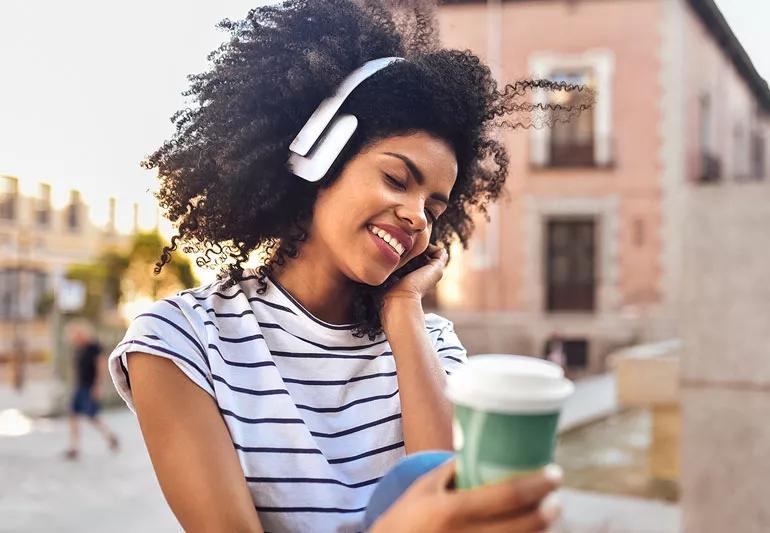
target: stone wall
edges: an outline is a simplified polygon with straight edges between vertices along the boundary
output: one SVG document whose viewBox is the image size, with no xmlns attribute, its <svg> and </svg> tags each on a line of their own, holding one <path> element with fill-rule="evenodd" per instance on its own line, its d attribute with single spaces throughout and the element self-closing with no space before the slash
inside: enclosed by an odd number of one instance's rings
<svg viewBox="0 0 770 533">
<path fill-rule="evenodd" d="M 683 524 L 686 532 L 699 533 L 738 531 L 745 533 L 770 531 L 770 507 L 766 502 L 770 488 L 770 335 L 770 182 L 754 184 L 729 183 L 718 186 L 693 188 L 689 195 L 684 238 L 684 269 L 681 311 L 684 346 L 682 357 L 683 442 L 682 453 Z"/>
</svg>

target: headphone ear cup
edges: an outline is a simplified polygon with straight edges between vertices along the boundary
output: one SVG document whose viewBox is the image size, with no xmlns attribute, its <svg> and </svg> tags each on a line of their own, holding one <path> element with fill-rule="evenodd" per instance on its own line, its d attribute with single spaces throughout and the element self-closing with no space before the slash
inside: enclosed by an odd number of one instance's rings
<svg viewBox="0 0 770 533">
<path fill-rule="evenodd" d="M 292 152 L 287 162 L 288 169 L 294 174 L 310 182 L 316 182 L 324 177 L 346 145 L 357 128 L 358 120 L 354 115 L 347 114 L 335 117 L 307 156 L 302 156 Z"/>
</svg>

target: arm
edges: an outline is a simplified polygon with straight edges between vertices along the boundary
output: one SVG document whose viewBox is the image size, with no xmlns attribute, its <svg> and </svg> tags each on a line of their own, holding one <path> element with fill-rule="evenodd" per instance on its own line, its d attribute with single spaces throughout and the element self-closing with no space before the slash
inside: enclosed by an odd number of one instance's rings
<svg viewBox="0 0 770 533">
<path fill-rule="evenodd" d="M 212 397 L 190 381 L 172 361 L 147 354 L 135 352 L 128 355 L 128 370 L 131 381 L 134 404 L 144 439 L 161 488 L 168 503 L 184 530 L 188 532 L 263 532 L 258 516 L 227 428 Z"/>
<path fill-rule="evenodd" d="M 446 379 L 446 374 L 426 332 L 424 315 L 420 299 L 405 297 L 386 299 L 382 311 L 382 323 L 393 352 L 396 363 L 397 377 L 402 408 L 402 420 L 405 446 L 407 454 L 423 450 L 440 449 L 452 450 L 452 406 L 445 396 L 443 390 Z"/>
<path fill-rule="evenodd" d="M 96 358 L 96 370 L 94 382 L 94 386 L 96 390 L 100 390 L 102 382 L 103 382 L 104 376 L 108 375 L 107 364 L 107 357 L 100 353 Z"/>
</svg>

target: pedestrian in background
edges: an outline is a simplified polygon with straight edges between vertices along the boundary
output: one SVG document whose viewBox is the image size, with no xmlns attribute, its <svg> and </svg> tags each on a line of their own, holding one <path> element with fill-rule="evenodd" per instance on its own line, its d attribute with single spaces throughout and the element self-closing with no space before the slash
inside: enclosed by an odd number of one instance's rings
<svg viewBox="0 0 770 533">
<path fill-rule="evenodd" d="M 67 336 L 73 348 L 74 360 L 75 384 L 70 408 L 69 421 L 69 447 L 64 454 L 66 459 L 73 460 L 79 458 L 80 444 L 80 417 L 86 417 L 97 430 L 103 435 L 112 451 L 117 451 L 119 447 L 119 441 L 117 437 L 98 416 L 100 410 L 101 388 L 101 383 L 106 373 L 106 358 L 102 357 L 103 349 L 95 335 L 91 324 L 86 321 L 76 321 L 69 324 L 67 328 Z"/>
</svg>

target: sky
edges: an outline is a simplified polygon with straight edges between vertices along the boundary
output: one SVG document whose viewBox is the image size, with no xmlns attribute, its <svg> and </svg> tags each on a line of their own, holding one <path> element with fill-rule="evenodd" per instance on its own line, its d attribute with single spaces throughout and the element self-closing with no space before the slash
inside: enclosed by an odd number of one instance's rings
<svg viewBox="0 0 770 533">
<path fill-rule="evenodd" d="M 136 0 L 126 3 L 85 0 L 0 0 L 0 174 L 19 175 L 22 192 L 35 194 L 40 181 L 52 184 L 54 203 L 63 205 L 72 186 L 81 190 L 96 222 L 106 222 L 108 196 L 118 197 L 118 224 L 127 230 L 131 224 L 131 203 L 140 203 L 140 217 L 145 228 L 155 224 L 156 210 L 150 191 L 155 185 L 154 173 L 140 168 L 139 163 L 174 132 L 169 117 L 186 103 L 181 93 L 187 86 L 186 75 L 206 70 L 206 57 L 227 35 L 214 27 L 221 18 L 241 18 L 260 0 Z M 770 0 L 716 0 L 765 79 L 770 78 L 770 53 L 766 48 L 766 28 L 770 22 Z"/>
</svg>

